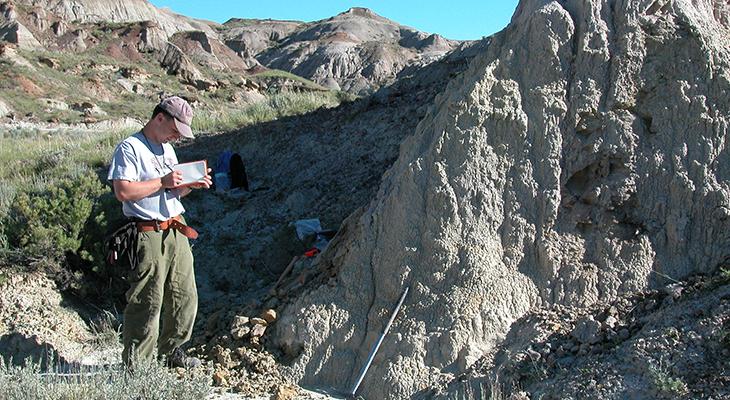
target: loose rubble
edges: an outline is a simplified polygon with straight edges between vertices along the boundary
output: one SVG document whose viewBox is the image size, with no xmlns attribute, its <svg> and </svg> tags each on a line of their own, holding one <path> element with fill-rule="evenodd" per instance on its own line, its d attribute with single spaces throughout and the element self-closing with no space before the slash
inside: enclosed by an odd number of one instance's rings
<svg viewBox="0 0 730 400">
<path fill-rule="evenodd" d="M 266 394 L 275 394 L 283 399 L 291 398 L 292 393 L 296 394 L 296 388 L 282 378 L 275 357 L 264 348 L 266 328 L 276 322 L 276 310 L 266 309 L 254 316 L 235 314 L 229 319 L 222 318 L 222 313 L 212 314 L 206 322 L 206 331 L 200 336 L 192 338 L 194 345 L 189 351 L 207 362 L 212 371 L 212 380 L 215 385 L 246 396 L 258 396 Z M 229 321 L 226 328 L 226 320 Z"/>
<path fill-rule="evenodd" d="M 624 296 L 610 303 L 601 303 L 585 308 L 567 307 L 558 305 L 532 312 L 515 323 L 497 352 L 480 360 L 469 373 L 457 380 L 480 384 L 499 385 L 507 394 L 521 389 L 532 398 L 555 399 L 676 398 L 727 398 L 730 394 L 730 360 L 730 268 L 721 268 L 714 276 L 696 275 L 683 282 L 668 284 L 661 290 L 651 290 Z"/>
</svg>

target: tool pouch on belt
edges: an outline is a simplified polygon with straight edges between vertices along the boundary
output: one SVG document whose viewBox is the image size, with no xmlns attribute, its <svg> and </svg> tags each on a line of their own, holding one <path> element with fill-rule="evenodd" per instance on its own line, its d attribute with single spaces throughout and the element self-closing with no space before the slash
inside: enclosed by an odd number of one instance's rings
<svg viewBox="0 0 730 400">
<path fill-rule="evenodd" d="M 133 271 L 138 265 L 138 260 L 136 248 L 138 235 L 137 223 L 134 221 L 128 221 L 107 237 L 105 244 L 106 250 L 106 256 L 107 262 L 111 265 L 118 265 L 126 262 Z"/>
</svg>

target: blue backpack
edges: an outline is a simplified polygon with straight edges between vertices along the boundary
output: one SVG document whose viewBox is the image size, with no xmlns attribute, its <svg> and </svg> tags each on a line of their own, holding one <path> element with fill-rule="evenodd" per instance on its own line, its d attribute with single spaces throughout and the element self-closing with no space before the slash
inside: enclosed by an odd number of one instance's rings
<svg viewBox="0 0 730 400">
<path fill-rule="evenodd" d="M 232 189 L 240 187 L 249 192 L 249 186 L 244 164 L 240 155 L 229 150 L 225 150 L 220 155 L 215 168 L 214 173 L 227 173 L 230 179 L 230 188 Z"/>
</svg>

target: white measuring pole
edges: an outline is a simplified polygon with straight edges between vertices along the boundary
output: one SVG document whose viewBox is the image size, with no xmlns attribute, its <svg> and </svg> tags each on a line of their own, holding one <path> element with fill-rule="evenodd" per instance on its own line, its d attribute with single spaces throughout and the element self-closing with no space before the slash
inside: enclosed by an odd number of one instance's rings
<svg viewBox="0 0 730 400">
<path fill-rule="evenodd" d="M 385 326 L 383 331 L 378 340 L 374 345 L 370 352 L 369 356 L 362 370 L 359 375 L 357 380 L 350 392 L 350 396 L 354 397 L 359 387 L 377 352 L 397 314 L 404 301 L 409 289 L 410 288 L 406 287 L 397 304 L 389 320 Z"/>
</svg>

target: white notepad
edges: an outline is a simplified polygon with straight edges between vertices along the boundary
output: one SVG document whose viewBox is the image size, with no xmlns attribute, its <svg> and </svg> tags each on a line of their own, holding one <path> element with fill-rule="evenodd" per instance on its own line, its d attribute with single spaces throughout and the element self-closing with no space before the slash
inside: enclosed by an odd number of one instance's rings
<svg viewBox="0 0 730 400">
<path fill-rule="evenodd" d="M 184 186 L 197 183 L 204 181 L 204 178 L 207 174 L 207 160 L 200 160 L 198 161 L 183 163 L 179 164 L 174 167 L 174 170 L 181 171 L 183 175 L 182 179 L 183 179 L 182 183 L 178 186 Z"/>
</svg>

